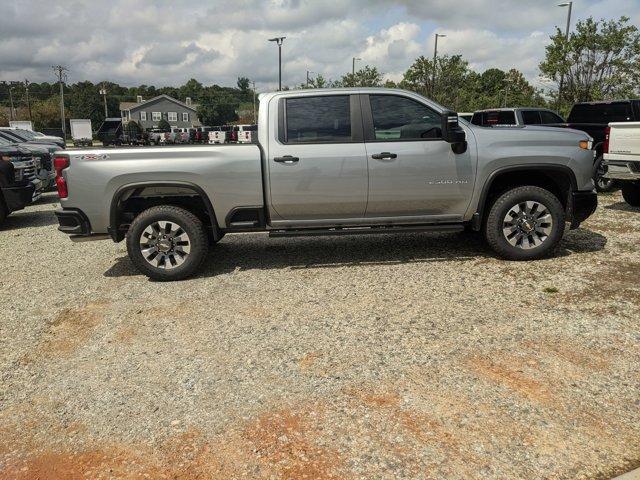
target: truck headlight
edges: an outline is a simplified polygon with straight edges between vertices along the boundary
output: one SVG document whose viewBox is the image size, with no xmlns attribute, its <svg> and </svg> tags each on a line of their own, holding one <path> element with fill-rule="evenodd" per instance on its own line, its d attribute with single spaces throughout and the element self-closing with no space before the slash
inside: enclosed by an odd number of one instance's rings
<svg viewBox="0 0 640 480">
<path fill-rule="evenodd" d="M 592 141 L 590 140 L 582 140 L 579 142 L 579 146 L 581 149 L 590 150 L 592 149 Z"/>
</svg>

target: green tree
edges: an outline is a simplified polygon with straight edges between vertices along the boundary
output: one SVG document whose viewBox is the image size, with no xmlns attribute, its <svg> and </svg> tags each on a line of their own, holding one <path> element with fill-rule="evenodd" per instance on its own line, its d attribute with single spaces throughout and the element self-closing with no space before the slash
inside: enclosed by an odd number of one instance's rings
<svg viewBox="0 0 640 480">
<path fill-rule="evenodd" d="M 466 82 L 470 72 L 467 61 L 463 59 L 461 55 L 444 55 L 437 58 L 436 64 L 435 81 L 434 80 L 433 61 L 422 56 L 417 58 L 405 74 L 401 83 L 401 87 L 421 94 L 432 99 L 437 102 L 455 109 L 461 104 L 461 93 L 467 87 Z"/>
<path fill-rule="evenodd" d="M 186 82 L 183 86 L 179 87 L 179 95 L 178 100 L 184 101 L 188 97 L 195 101 L 201 97 L 203 89 L 203 84 L 192 78 Z"/>
<path fill-rule="evenodd" d="M 378 68 L 367 65 L 353 74 L 351 73 L 347 74 L 342 77 L 341 80 L 334 82 L 334 86 L 339 87 L 378 87 L 382 85 L 382 79 L 383 75 L 376 69 Z"/>
<path fill-rule="evenodd" d="M 171 126 L 168 121 L 164 118 L 162 118 L 158 123 L 158 124 L 157 128 L 162 131 L 165 132 L 170 132 L 171 130 Z"/>
<path fill-rule="evenodd" d="M 200 99 L 200 104 L 197 110 L 198 117 L 204 125 L 220 125 L 232 122 L 238 119 L 237 111 L 239 107 L 239 102 L 229 95 L 212 91 L 208 91 L 203 98 Z"/>
<path fill-rule="evenodd" d="M 637 27 L 629 23 L 629 18 L 624 16 L 618 20 L 594 21 L 592 17 L 578 22 L 567 42 L 563 33 L 558 28 L 551 38 L 551 43 L 546 48 L 546 56 L 539 66 L 542 75 L 557 83 L 564 77 L 563 100 L 568 103 L 627 97 L 638 93 L 640 81 L 640 34 Z"/>
<path fill-rule="evenodd" d="M 245 77 L 238 77 L 237 82 L 237 86 L 240 91 L 244 94 L 248 93 L 249 92 L 250 82 L 249 78 Z"/>
<path fill-rule="evenodd" d="M 67 93 L 65 93 L 65 102 L 68 113 L 68 118 L 90 119 L 93 125 L 100 125 L 104 120 L 104 101 L 103 97 L 99 92 L 101 88 L 100 84 L 94 84 L 88 81 L 84 81 L 70 86 Z M 107 93 L 107 102 L 108 112 L 110 116 L 119 116 L 119 102 L 117 97 L 112 94 L 115 89 L 106 85 Z M 112 87 L 116 84 L 111 84 Z"/>
</svg>

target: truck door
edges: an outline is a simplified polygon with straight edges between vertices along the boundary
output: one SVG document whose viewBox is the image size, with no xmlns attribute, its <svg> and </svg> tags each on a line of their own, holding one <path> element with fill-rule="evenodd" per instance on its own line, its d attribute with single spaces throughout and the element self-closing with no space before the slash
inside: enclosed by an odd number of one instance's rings
<svg viewBox="0 0 640 480">
<path fill-rule="evenodd" d="M 370 94 L 361 96 L 365 143 L 368 158 L 369 190 L 366 217 L 403 216 L 418 216 L 431 217 L 427 220 L 460 221 L 468 206 L 472 195 L 474 170 L 469 149 L 463 154 L 454 154 L 451 145 L 442 138 L 442 124 L 441 115 L 426 104 L 400 94 Z"/>
<path fill-rule="evenodd" d="M 273 224 L 283 221 L 290 223 L 313 220 L 363 218 L 365 210 L 367 197 L 367 161 L 363 137 L 358 95 L 319 94 L 318 96 L 293 96 L 278 100 L 277 108 L 278 126 L 270 136 L 267 155 L 268 159 L 271 219 Z"/>
</svg>

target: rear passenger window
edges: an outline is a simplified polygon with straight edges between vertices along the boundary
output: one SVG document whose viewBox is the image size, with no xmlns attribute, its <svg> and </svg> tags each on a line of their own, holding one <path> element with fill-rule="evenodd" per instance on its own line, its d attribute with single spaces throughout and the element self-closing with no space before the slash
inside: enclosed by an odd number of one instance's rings
<svg viewBox="0 0 640 480">
<path fill-rule="evenodd" d="M 373 119 L 375 140 L 405 140 L 428 139 L 437 139 L 442 137 L 441 122 L 441 116 L 426 106 L 409 98 L 391 95 L 369 95 Z"/>
<path fill-rule="evenodd" d="M 523 124 L 528 125 L 532 125 L 539 124 L 543 123 L 541 121 L 539 112 L 535 111 L 522 111 Z"/>
<path fill-rule="evenodd" d="M 541 119 L 541 123 L 544 124 L 549 124 L 564 123 L 564 120 L 560 117 L 552 112 L 545 111 L 541 111 L 540 113 Z"/>
<path fill-rule="evenodd" d="M 317 143 L 348 142 L 352 140 L 350 113 L 350 99 L 348 95 L 328 96 L 293 98 L 286 99 L 286 143 Z"/>
</svg>

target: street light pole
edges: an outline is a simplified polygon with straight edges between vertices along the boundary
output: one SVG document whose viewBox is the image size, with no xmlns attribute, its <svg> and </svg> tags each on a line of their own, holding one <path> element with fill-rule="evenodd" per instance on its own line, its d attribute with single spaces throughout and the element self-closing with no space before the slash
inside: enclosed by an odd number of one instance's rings
<svg viewBox="0 0 640 480">
<path fill-rule="evenodd" d="M 29 95 L 29 83 L 28 79 L 25 79 L 25 92 L 29 115 L 29 120 L 32 121 L 32 112 L 30 100 Z"/>
<path fill-rule="evenodd" d="M 252 81 L 253 93 L 253 114 L 254 124 L 257 124 L 256 107 L 256 96 L 255 81 Z"/>
<path fill-rule="evenodd" d="M 9 88 L 10 106 L 10 118 L 11 120 L 15 120 L 14 116 L 15 114 L 13 99 L 12 93 L 13 87 L 11 87 Z"/>
<path fill-rule="evenodd" d="M 107 100 L 106 95 L 107 95 L 107 91 L 105 87 L 105 83 L 103 81 L 102 86 L 102 87 L 99 91 L 100 95 L 104 96 L 103 97 L 104 105 L 104 109 L 105 119 L 108 118 Z"/>
<path fill-rule="evenodd" d="M 60 92 L 60 100 L 61 122 L 62 130 L 63 134 L 63 138 L 66 139 L 66 125 L 65 120 L 64 99 L 64 95 L 63 82 L 66 81 L 66 72 L 68 71 L 66 67 L 60 65 L 51 66 L 58 78 Z"/>
<path fill-rule="evenodd" d="M 269 41 L 274 42 L 278 45 L 279 59 L 279 91 L 283 90 L 282 89 L 282 44 L 284 40 L 286 37 L 282 36 L 284 37 L 276 37 L 269 39 Z"/>
<path fill-rule="evenodd" d="M 357 57 L 353 57 L 352 60 L 352 75 L 355 75 L 355 65 L 356 61 L 361 60 L 361 58 Z"/>
<path fill-rule="evenodd" d="M 566 48 L 568 43 L 571 18 L 573 1 L 558 4 L 559 7 L 568 7 L 567 21 L 566 22 L 564 52 L 566 56 Z M 557 110 L 560 109 L 563 90 L 564 78 L 564 68 L 561 72 L 558 94 L 557 105 Z"/>
<path fill-rule="evenodd" d="M 440 34 L 436 33 L 435 36 L 434 54 L 433 59 L 432 72 L 431 93 L 431 97 L 433 98 L 435 94 L 435 87 L 436 67 L 437 54 L 438 42 L 438 38 L 441 37 L 446 37 L 446 35 L 444 34 Z"/>
</svg>

